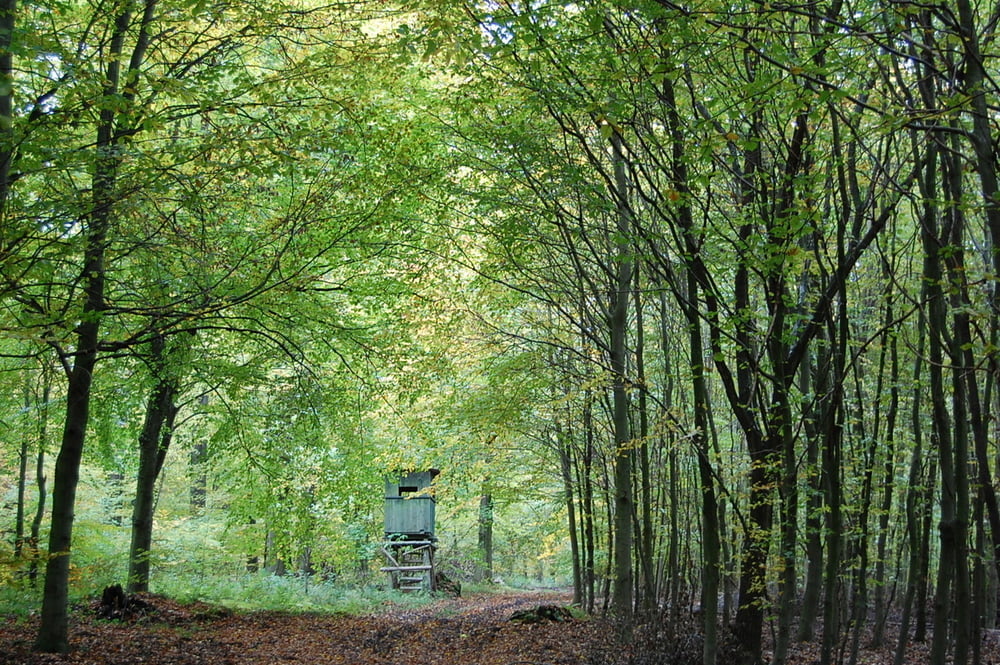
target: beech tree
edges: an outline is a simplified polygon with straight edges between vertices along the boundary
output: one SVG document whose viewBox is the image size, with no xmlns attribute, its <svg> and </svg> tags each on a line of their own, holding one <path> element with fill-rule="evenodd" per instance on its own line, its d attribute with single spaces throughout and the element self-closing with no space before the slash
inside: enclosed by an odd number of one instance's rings
<svg viewBox="0 0 1000 665">
<path fill-rule="evenodd" d="M 282 337 L 256 323 L 275 306 L 268 293 L 337 288 L 323 282 L 329 250 L 362 224 L 378 200 L 332 208 L 329 196 L 343 193 L 350 176 L 330 170 L 331 159 L 350 159 L 349 152 L 338 153 L 334 143 L 308 145 L 298 117 L 272 118 L 274 110 L 292 104 L 311 104 L 311 112 L 345 109 L 344 103 L 317 92 L 311 57 L 339 58 L 328 32 L 349 18 L 328 7 L 309 12 L 284 5 L 183 7 L 153 0 L 55 12 L 38 5 L 8 8 L 4 70 L 12 85 L 5 89 L 4 217 L 5 289 L 18 306 L 7 310 L 14 318 L 11 328 L 44 341 L 59 355 L 67 378 L 65 424 L 56 464 L 45 595 L 37 646 L 44 651 L 66 650 L 66 603 L 75 495 L 89 417 L 92 384 L 99 356 L 153 344 L 154 378 L 162 385 L 152 402 L 142 438 L 142 479 L 135 517 L 137 534 L 148 536 L 150 476 L 154 479 L 169 437 L 177 387 L 155 349 L 194 330 L 254 328 L 282 349 Z M 273 191 L 271 181 L 294 171 L 299 187 Z M 147 536 L 134 542 L 136 563 L 146 556 Z"/>
</svg>

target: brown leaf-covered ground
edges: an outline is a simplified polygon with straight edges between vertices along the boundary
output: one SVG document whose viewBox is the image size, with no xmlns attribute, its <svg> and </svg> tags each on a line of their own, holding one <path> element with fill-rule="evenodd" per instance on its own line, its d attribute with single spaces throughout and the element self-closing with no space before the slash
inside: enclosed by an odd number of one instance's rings
<svg viewBox="0 0 1000 665">
<path fill-rule="evenodd" d="M 283 662 L 304 665 L 390 664 L 423 665 L 484 665 L 605 663 L 613 660 L 607 626 L 600 620 L 578 619 L 562 622 L 522 623 L 508 621 L 514 611 L 546 604 L 566 604 L 570 599 L 560 594 L 522 591 L 516 594 L 478 594 L 468 598 L 442 599 L 417 609 L 386 605 L 373 614 L 361 616 L 263 612 L 235 613 L 200 604 L 182 605 L 161 597 L 143 597 L 154 609 L 132 621 L 118 622 L 97 620 L 95 611 L 80 610 L 74 613 L 71 629 L 72 652 L 62 655 L 33 653 L 31 647 L 37 625 L 34 621 L 5 620 L 0 626 L 0 665 L 134 665 L 272 665 Z"/>
<path fill-rule="evenodd" d="M 38 623 L 4 618 L 0 624 L 0 665 L 268 665 L 288 663 L 298 665 L 683 665 L 700 662 L 701 642 L 693 630 L 665 636 L 656 624 L 638 628 L 625 645 L 617 640 L 614 626 L 599 618 L 529 623 L 509 621 L 514 612 L 546 605 L 566 606 L 571 598 L 555 592 L 509 592 L 440 600 L 418 608 L 385 605 L 375 612 L 363 616 L 230 611 L 203 604 L 183 605 L 158 596 L 142 596 L 152 608 L 129 621 L 104 621 L 97 619 L 96 605 L 74 611 L 71 632 L 72 652 L 62 655 L 33 653 L 31 646 Z M 819 662 L 818 646 L 814 644 L 796 645 L 788 660 L 791 665 Z M 984 641 L 983 663 L 1000 663 L 1000 648 L 992 631 Z M 865 663 L 892 663 L 892 650 L 864 650 L 859 661 Z M 927 663 L 926 645 L 911 645 L 906 663 Z M 726 653 L 720 653 L 720 664 L 728 661 Z"/>
</svg>

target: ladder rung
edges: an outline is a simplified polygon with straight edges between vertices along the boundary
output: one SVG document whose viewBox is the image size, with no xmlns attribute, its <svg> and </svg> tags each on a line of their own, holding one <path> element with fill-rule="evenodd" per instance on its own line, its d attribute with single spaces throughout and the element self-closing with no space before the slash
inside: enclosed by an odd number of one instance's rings
<svg viewBox="0 0 1000 665">
<path fill-rule="evenodd" d="M 428 571 L 432 570 L 432 567 L 428 565 L 421 565 L 417 566 L 393 566 L 380 568 L 380 572 L 395 572 L 418 571 Z"/>
</svg>

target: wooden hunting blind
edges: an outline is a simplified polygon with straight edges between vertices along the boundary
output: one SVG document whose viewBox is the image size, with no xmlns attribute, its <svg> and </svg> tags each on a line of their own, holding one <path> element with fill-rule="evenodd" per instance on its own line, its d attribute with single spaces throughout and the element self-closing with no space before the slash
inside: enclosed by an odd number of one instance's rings
<svg viewBox="0 0 1000 665">
<path fill-rule="evenodd" d="M 439 473 L 435 468 L 427 471 L 411 472 L 395 477 L 385 478 L 385 533 L 387 537 L 434 538 L 435 502 L 431 486 L 434 478 Z"/>
<path fill-rule="evenodd" d="M 436 538 L 434 534 L 435 506 L 432 484 L 439 471 L 435 469 L 424 471 L 413 471 L 387 477 L 385 483 L 385 540 L 382 548 L 388 563 L 381 570 L 389 574 L 392 587 L 406 591 L 434 591 L 434 554 Z"/>
</svg>

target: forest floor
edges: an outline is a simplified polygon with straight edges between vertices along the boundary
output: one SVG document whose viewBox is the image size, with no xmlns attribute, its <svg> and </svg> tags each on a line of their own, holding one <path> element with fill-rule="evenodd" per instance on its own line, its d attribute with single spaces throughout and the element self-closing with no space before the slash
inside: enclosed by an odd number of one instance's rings
<svg viewBox="0 0 1000 665">
<path fill-rule="evenodd" d="M 624 647 L 617 639 L 613 624 L 598 618 L 548 617 L 537 622 L 510 621 L 515 612 L 567 606 L 571 596 L 549 590 L 473 594 L 463 598 L 443 598 L 417 608 L 387 604 L 368 615 L 235 612 L 204 604 L 180 604 L 159 596 L 142 596 L 149 608 L 124 622 L 97 619 L 97 605 L 76 608 L 72 615 L 71 652 L 63 655 L 34 653 L 31 647 L 37 626 L 34 620 L 0 619 L 0 665 L 270 665 L 281 662 L 302 665 L 630 665 L 700 663 L 700 640 L 692 632 L 667 638 L 652 626 L 640 627 Z M 797 645 L 789 659 L 790 665 L 819 662 L 817 645 Z M 892 663 L 891 650 L 863 651 L 860 663 Z M 906 663 L 927 663 L 926 646 L 913 645 Z M 997 643 L 987 647 L 989 656 L 1000 654 Z"/>
</svg>

